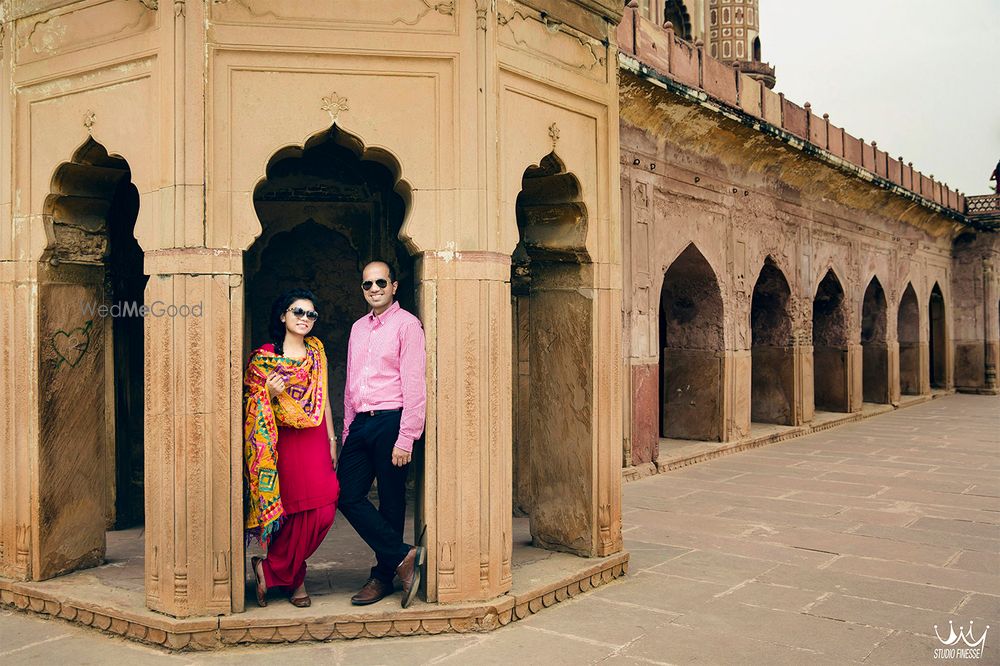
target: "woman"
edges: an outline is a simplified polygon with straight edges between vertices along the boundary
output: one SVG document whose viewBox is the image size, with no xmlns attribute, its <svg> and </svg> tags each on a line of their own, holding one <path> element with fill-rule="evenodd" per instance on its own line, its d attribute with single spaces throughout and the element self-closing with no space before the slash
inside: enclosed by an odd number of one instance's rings
<svg viewBox="0 0 1000 666">
<path fill-rule="evenodd" d="M 274 586 L 287 589 L 292 605 L 308 608 L 312 602 L 305 589 L 306 559 L 319 547 L 333 523 L 340 488 L 336 476 L 336 438 L 327 387 L 327 359 L 320 339 L 309 335 L 318 317 L 315 297 L 309 290 L 293 289 L 279 296 L 272 306 L 269 333 L 272 342 L 257 349 L 250 360 L 245 373 L 245 458 L 249 492 L 246 524 L 247 542 L 254 538 L 267 548 L 267 558 L 251 557 L 259 606 L 267 606 L 266 591 Z"/>
</svg>

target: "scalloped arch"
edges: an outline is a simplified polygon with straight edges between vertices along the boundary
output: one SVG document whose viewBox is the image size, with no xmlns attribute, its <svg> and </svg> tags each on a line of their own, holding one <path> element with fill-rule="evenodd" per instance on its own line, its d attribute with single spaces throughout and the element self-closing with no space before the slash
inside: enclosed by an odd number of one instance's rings
<svg viewBox="0 0 1000 666">
<path fill-rule="evenodd" d="M 329 141 L 349 150 L 361 162 L 371 162 L 386 168 L 392 176 L 392 189 L 403 201 L 403 216 L 398 239 L 412 256 L 420 252 L 406 231 L 413 205 L 413 188 L 403 176 L 402 165 L 394 153 L 386 147 L 377 145 L 367 145 L 360 135 L 342 127 L 338 122 L 329 127 L 311 134 L 304 138 L 300 144 L 286 144 L 274 150 L 264 165 L 263 174 L 253 186 L 251 201 L 256 200 L 257 194 L 271 176 L 274 166 L 287 159 L 300 158 L 309 150 Z M 256 231 L 244 251 L 253 244 L 264 230 L 261 226 Z"/>
</svg>

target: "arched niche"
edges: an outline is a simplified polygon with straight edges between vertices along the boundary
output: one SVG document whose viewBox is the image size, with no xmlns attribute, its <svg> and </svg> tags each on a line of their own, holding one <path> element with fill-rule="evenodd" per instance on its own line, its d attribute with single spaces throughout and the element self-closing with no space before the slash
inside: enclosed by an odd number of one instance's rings
<svg viewBox="0 0 1000 666">
<path fill-rule="evenodd" d="M 920 393 L 920 317 L 918 300 L 914 289 L 911 283 L 907 283 L 900 301 L 897 313 L 897 333 L 899 349 L 899 364 L 900 392 L 904 395 L 916 395 Z"/>
<path fill-rule="evenodd" d="M 140 196 L 131 179 L 131 170 L 125 158 L 109 154 L 102 144 L 89 137 L 53 174 L 43 212 L 47 243 L 38 268 L 39 385 L 42 391 L 39 414 L 37 503 L 45 524 L 33 551 L 32 576 L 38 580 L 103 562 L 106 548 L 105 529 L 131 527 L 144 523 L 144 343 L 142 310 L 144 286 L 143 253 L 134 236 Z"/>
<path fill-rule="evenodd" d="M 677 257 L 664 274 L 659 306 L 660 394 L 660 435 L 667 438 L 720 441 L 724 437 L 723 399 L 724 377 L 724 310 L 718 280 L 711 266 L 693 242 Z"/>
<path fill-rule="evenodd" d="M 751 303 L 751 418 L 754 422 L 793 425 L 795 417 L 795 371 L 790 304 L 791 294 L 787 279 L 772 258 L 767 256 L 754 287 Z"/>
<path fill-rule="evenodd" d="M 848 318 L 845 294 L 840 281 L 833 270 L 829 269 L 818 286 L 813 300 L 812 321 L 814 395 L 816 409 L 839 412 L 849 412 L 849 353 Z"/>
<path fill-rule="evenodd" d="M 886 343 L 887 325 L 887 305 L 885 293 L 877 276 L 873 276 L 868 285 L 863 297 L 861 315 L 862 372 L 862 393 L 864 402 L 881 403 L 889 403 L 889 367 L 888 348 Z"/>
<path fill-rule="evenodd" d="M 947 356 L 946 352 L 947 342 L 946 313 L 944 296 L 939 284 L 935 282 L 930 293 L 928 305 L 928 326 L 930 387 L 935 388 L 947 388 Z"/>
<path fill-rule="evenodd" d="M 593 469 L 595 452 L 593 446 L 593 295 L 587 289 L 591 259 L 585 247 L 588 217 L 578 178 L 568 171 L 554 151 L 524 170 L 516 203 L 516 215 L 519 241 L 512 255 L 511 280 L 513 348 L 513 499 L 515 513 L 528 515 L 533 545 L 588 556 L 593 554 Z"/>
</svg>

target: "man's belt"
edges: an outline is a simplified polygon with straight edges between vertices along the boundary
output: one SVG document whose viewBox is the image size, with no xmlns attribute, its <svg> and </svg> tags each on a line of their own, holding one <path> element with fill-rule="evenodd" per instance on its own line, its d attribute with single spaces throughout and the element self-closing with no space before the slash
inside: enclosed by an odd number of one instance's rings
<svg viewBox="0 0 1000 666">
<path fill-rule="evenodd" d="M 360 415 L 366 415 L 372 417 L 383 414 L 402 412 L 402 407 L 397 408 L 376 410 L 366 410 L 358 413 Z"/>
</svg>

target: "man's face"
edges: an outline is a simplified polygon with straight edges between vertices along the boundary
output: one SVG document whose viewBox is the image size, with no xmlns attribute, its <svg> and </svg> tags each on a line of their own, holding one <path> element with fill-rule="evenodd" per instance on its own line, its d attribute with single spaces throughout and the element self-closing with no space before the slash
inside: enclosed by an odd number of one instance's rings
<svg viewBox="0 0 1000 666">
<path fill-rule="evenodd" d="M 399 283 L 390 281 L 388 267 L 381 263 L 372 263 L 365 267 L 362 279 L 363 283 L 371 282 L 371 288 L 367 290 L 362 289 L 365 299 L 374 310 L 380 312 L 392 304 Z M 385 287 L 379 286 L 379 281 L 384 281 Z"/>
</svg>

